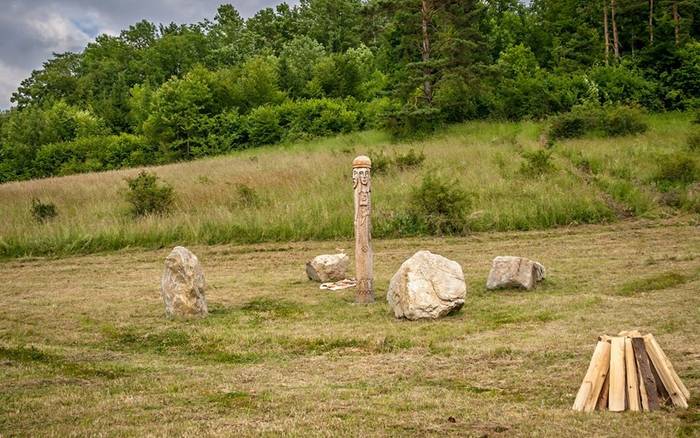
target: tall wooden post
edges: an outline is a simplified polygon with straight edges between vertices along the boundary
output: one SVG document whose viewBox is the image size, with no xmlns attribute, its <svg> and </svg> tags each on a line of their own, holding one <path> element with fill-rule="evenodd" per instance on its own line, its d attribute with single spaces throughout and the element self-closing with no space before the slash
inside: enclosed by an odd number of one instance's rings
<svg viewBox="0 0 700 438">
<path fill-rule="evenodd" d="M 365 304 L 374 302 L 373 275 L 373 253 L 371 245 L 371 179 L 370 175 L 371 161 L 368 156 L 358 156 L 353 161 L 353 169 L 354 207 L 355 213 L 354 220 L 356 277 L 357 281 L 356 294 L 356 303 Z"/>
</svg>

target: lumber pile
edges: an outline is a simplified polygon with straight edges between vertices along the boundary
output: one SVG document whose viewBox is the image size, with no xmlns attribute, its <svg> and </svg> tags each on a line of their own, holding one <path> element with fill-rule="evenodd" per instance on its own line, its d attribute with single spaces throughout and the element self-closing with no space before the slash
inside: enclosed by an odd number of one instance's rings
<svg viewBox="0 0 700 438">
<path fill-rule="evenodd" d="M 656 410 L 665 405 L 673 405 L 684 408 L 688 407 L 689 392 L 675 371 L 670 361 L 661 348 L 652 334 L 642 335 L 636 330 L 621 333 L 614 337 L 604 335 L 599 337 L 589 366 L 573 405 L 574 411 L 589 412 L 596 410 L 607 410 L 617 412 L 628 410 L 640 412 Z"/>
</svg>

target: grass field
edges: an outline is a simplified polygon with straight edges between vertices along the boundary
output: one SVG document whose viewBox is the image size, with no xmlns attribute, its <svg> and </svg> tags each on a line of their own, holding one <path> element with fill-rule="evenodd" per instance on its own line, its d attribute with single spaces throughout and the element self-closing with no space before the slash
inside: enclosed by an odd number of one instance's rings
<svg viewBox="0 0 700 438">
<path fill-rule="evenodd" d="M 352 291 L 328 293 L 305 279 L 304 262 L 316 254 L 353 246 L 350 241 L 194 246 L 206 273 L 211 316 L 197 321 L 166 320 L 159 294 L 159 279 L 168 250 L 130 250 L 58 259 L 29 258 L 1 261 L 0 354 L 0 436 L 85 435 L 113 436 L 212 435 L 245 436 L 268 434 L 337 436 L 416 435 L 512 436 L 697 436 L 700 431 L 700 232 L 691 218 L 675 217 L 670 219 L 628 220 L 612 224 L 560 228 L 546 231 L 478 233 L 468 237 L 379 240 L 375 243 L 378 303 L 366 307 L 352 304 Z M 599 334 L 635 328 L 654 333 L 692 394 L 690 410 L 669 409 L 647 414 L 575 413 L 570 409 Z M 402 262 L 418 249 L 429 249 L 461 263 L 469 286 L 465 307 L 453 316 L 430 322 L 395 321 L 384 299 L 389 278 Z M 548 267 L 548 279 L 536 291 L 485 292 L 484 285 L 492 256 L 507 254 L 522 255 L 541 261 Z"/>
<path fill-rule="evenodd" d="M 0 188 L 0 257 L 83 254 L 132 247 L 152 249 L 179 244 L 211 244 L 343 239 L 352 237 L 352 208 L 350 164 L 356 154 L 367 153 L 376 157 L 381 150 L 388 157 L 413 149 L 427 156 L 421 168 L 404 170 L 394 169 L 373 176 L 374 230 L 375 237 L 402 237 L 416 233 L 405 222 L 410 192 L 428 173 L 456 179 L 471 203 L 462 234 L 478 231 L 534 230 L 585 223 L 608 223 L 626 217 L 659 218 L 700 211 L 700 190 L 696 184 L 670 198 L 657 187 L 654 176 L 665 157 L 682 154 L 700 165 L 697 153 L 686 150 L 686 141 L 691 128 L 691 115 L 672 113 L 648 116 L 649 131 L 643 134 L 618 138 L 588 138 L 558 142 L 552 150 L 552 170 L 540 176 L 523 174 L 524 152 L 538 150 L 544 125 L 532 122 L 513 123 L 473 122 L 451 127 L 426 140 L 395 144 L 384 134 L 372 131 L 290 145 L 247 150 L 225 156 L 151 169 L 175 188 L 176 202 L 171 215 L 134 220 L 127 213 L 128 207 L 122 195 L 127 186 L 123 178 L 137 174 L 137 169 L 4 184 Z M 47 223 L 38 223 L 31 218 L 30 208 L 33 197 L 56 205 L 59 217 Z"/>
</svg>

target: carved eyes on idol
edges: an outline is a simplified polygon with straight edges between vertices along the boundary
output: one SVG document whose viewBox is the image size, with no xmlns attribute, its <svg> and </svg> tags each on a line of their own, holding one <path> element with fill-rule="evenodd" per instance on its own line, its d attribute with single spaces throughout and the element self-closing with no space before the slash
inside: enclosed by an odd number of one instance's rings
<svg viewBox="0 0 700 438">
<path fill-rule="evenodd" d="M 368 183 L 369 177 L 369 170 L 367 169 L 360 169 L 359 172 L 360 180 L 363 185 L 365 185 Z"/>
</svg>

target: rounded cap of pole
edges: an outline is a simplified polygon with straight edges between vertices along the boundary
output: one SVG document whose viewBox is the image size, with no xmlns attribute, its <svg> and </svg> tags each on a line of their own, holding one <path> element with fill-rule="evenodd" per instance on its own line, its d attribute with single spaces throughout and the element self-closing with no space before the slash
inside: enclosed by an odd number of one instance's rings
<svg viewBox="0 0 700 438">
<path fill-rule="evenodd" d="M 354 169 L 355 168 L 371 168 L 371 162 L 370 158 L 364 155 L 360 155 L 354 159 L 352 164 Z"/>
</svg>

